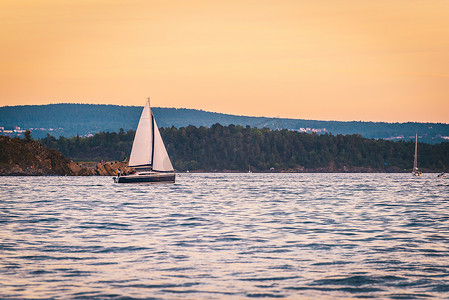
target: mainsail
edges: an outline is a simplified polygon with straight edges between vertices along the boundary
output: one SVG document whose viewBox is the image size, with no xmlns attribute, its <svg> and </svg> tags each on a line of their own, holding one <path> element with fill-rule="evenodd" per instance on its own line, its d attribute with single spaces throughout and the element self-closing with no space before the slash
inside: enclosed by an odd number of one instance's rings
<svg viewBox="0 0 449 300">
<path fill-rule="evenodd" d="M 171 163 L 158 128 L 150 107 L 149 99 L 146 103 L 141 115 L 134 139 L 129 162 L 129 167 L 151 167 L 155 171 L 169 172 L 174 170 Z"/>
<path fill-rule="evenodd" d="M 151 110 L 150 109 L 149 101 L 147 101 L 141 115 L 134 139 L 129 162 L 129 167 L 135 167 L 142 166 L 140 167 L 149 166 L 152 164 L 152 144 L 153 142 Z"/>
</svg>

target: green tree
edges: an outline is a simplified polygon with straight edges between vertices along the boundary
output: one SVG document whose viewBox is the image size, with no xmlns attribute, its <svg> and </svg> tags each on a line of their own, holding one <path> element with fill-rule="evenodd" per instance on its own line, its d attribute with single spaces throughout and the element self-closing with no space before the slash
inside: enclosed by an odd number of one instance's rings
<svg viewBox="0 0 449 300">
<path fill-rule="evenodd" d="M 30 130 L 26 130 L 24 134 L 25 140 L 28 142 L 33 140 L 32 137 L 31 131 Z"/>
</svg>

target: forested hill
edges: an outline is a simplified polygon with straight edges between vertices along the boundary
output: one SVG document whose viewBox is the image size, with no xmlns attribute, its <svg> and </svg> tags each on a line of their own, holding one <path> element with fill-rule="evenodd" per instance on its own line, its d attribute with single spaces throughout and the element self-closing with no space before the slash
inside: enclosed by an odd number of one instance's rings
<svg viewBox="0 0 449 300">
<path fill-rule="evenodd" d="M 433 144 L 449 140 L 449 124 L 433 123 L 404 123 L 323 121 L 296 119 L 238 116 L 191 109 L 161 108 L 155 107 L 153 110 L 159 127 L 169 127 L 174 126 L 178 128 L 192 125 L 197 127 L 204 126 L 209 127 L 217 122 L 225 126 L 230 124 L 262 128 L 295 130 L 296 131 L 339 134 L 358 134 L 368 138 L 399 140 L 409 140 L 418 132 L 420 141 Z M 21 135 L 20 129 L 11 133 L 17 126 L 22 129 L 31 129 L 34 138 L 45 137 L 47 133 L 57 137 L 61 136 L 72 137 L 77 135 L 84 136 L 101 132 L 117 132 L 121 128 L 128 130 L 135 130 L 143 107 L 131 106 L 81 104 L 51 104 L 49 105 L 12 106 L 0 107 L 0 126 L 9 132 L 0 132 L 5 135 Z"/>
<path fill-rule="evenodd" d="M 179 128 L 172 127 L 162 128 L 161 133 L 174 167 L 179 171 L 246 171 L 250 168 L 253 172 L 282 171 L 307 172 L 402 172 L 411 171 L 414 152 L 414 142 L 395 142 L 363 138 L 359 135 L 306 134 L 287 130 L 273 130 L 230 125 L 226 126 L 216 124 L 208 128 L 191 126 Z M 117 133 L 100 133 L 88 138 L 75 137 L 68 139 L 62 137 L 58 139 L 48 136 L 40 141 L 47 147 L 59 150 L 65 155 L 77 161 L 123 160 L 130 155 L 134 132 L 121 130 Z M 434 172 L 449 171 L 449 141 L 434 145 L 419 143 L 419 168 L 425 172 Z"/>
</svg>

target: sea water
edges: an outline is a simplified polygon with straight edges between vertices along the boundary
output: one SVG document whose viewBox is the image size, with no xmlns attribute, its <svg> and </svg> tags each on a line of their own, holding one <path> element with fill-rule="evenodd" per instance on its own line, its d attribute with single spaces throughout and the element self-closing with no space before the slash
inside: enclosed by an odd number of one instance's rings
<svg viewBox="0 0 449 300">
<path fill-rule="evenodd" d="M 0 177 L 0 298 L 9 299 L 209 299 L 286 298 L 294 299 L 365 298 L 400 299 L 449 298 L 449 178 L 437 178 L 435 174 L 425 174 L 419 178 L 404 174 L 178 174 L 176 184 L 136 185 L 114 184 L 111 177 Z"/>
</svg>

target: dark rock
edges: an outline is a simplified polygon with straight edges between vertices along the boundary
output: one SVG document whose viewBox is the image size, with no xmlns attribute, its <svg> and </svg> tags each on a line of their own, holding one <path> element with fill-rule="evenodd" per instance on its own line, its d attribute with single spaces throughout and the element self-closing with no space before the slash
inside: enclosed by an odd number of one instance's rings
<svg viewBox="0 0 449 300">
<path fill-rule="evenodd" d="M 12 138 L 5 136 L 0 136 L 0 175 L 22 176 L 57 175 L 82 176 L 90 176 L 94 175 L 111 176 L 115 175 L 120 167 L 121 172 L 130 172 L 133 170 L 127 166 L 127 162 L 107 162 L 95 164 L 84 164 L 76 163 L 62 155 L 59 151 L 47 148 L 38 142 L 31 140 L 23 140 L 16 138 Z"/>
</svg>

